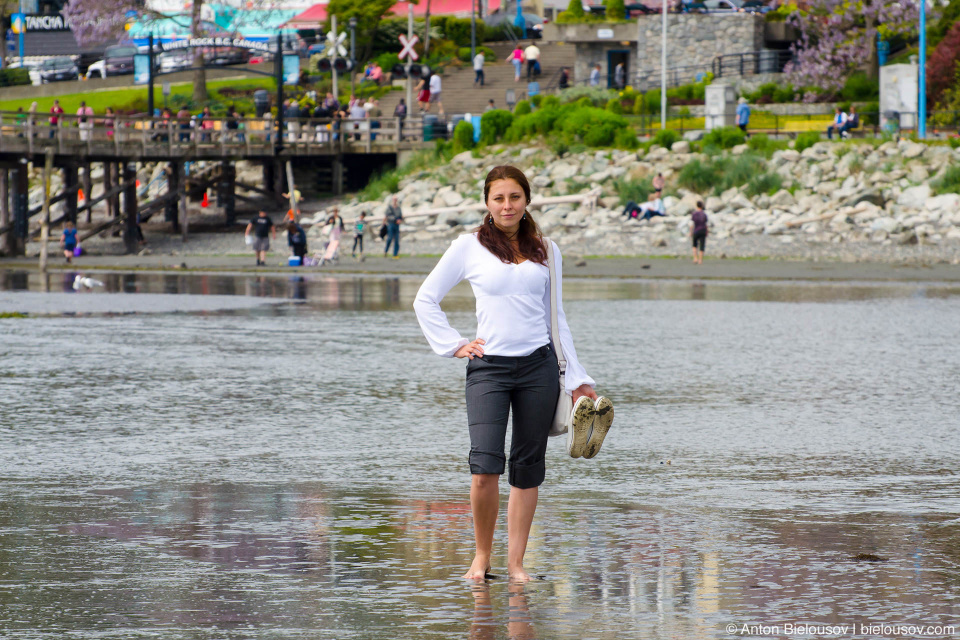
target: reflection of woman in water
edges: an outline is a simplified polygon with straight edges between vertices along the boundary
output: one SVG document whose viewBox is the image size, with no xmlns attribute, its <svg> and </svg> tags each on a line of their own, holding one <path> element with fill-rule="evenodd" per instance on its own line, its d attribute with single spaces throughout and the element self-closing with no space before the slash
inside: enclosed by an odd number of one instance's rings
<svg viewBox="0 0 960 640">
<path fill-rule="evenodd" d="M 547 440 L 559 393 L 559 373 L 550 335 L 550 290 L 546 251 L 552 251 L 555 264 L 561 264 L 561 253 L 553 242 L 545 242 L 535 221 L 526 210 L 531 198 L 529 182 L 520 170 L 511 166 L 497 166 L 487 174 L 483 192 L 488 212 L 477 232 L 460 236 L 451 245 L 420 288 L 414 306 L 422 329 L 433 350 L 441 356 L 469 359 L 466 375 L 467 412 L 471 444 L 469 462 L 472 475 L 471 498 L 477 554 L 464 578 L 482 581 L 491 567 L 492 546 L 499 505 L 499 477 L 505 469 L 505 438 L 509 412 L 513 411 L 513 427 L 509 461 L 508 546 L 507 568 L 512 581 L 524 582 L 530 579 L 522 563 L 538 498 L 538 487 L 544 481 Z M 450 326 L 439 304 L 449 290 L 466 278 L 475 291 L 478 323 L 477 338 L 469 341 Z M 557 268 L 558 328 L 567 365 L 565 383 L 575 402 L 583 395 L 595 400 L 594 383 L 578 361 L 562 306 L 562 281 Z"/>
</svg>

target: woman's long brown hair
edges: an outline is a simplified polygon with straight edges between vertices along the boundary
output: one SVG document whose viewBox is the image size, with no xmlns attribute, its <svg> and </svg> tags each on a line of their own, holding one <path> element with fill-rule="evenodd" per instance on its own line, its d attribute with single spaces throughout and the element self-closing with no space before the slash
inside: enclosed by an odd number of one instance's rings
<svg viewBox="0 0 960 640">
<path fill-rule="evenodd" d="M 546 265 L 547 255 L 540 228 L 529 212 L 525 209 L 517 235 L 518 245 L 515 249 L 506 235 L 493 222 L 492 215 L 488 212 L 477 229 L 478 239 L 483 246 L 505 263 L 512 264 L 523 259 Z M 488 201 L 491 184 L 495 181 L 505 179 L 512 179 L 520 185 L 529 204 L 531 197 L 530 185 L 522 171 L 513 166 L 501 165 L 493 168 L 486 177 L 483 190 L 484 202 Z"/>
</svg>

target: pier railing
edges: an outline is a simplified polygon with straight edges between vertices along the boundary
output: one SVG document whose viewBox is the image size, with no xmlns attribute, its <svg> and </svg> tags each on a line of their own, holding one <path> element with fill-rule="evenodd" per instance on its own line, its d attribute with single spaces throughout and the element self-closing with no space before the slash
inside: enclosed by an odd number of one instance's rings
<svg viewBox="0 0 960 640">
<path fill-rule="evenodd" d="M 221 157 L 290 155 L 330 155 L 340 153 L 386 153 L 429 146 L 434 139 L 447 137 L 446 124 L 430 118 L 414 117 L 377 117 L 360 119 L 318 118 L 285 119 L 283 134 L 278 134 L 276 121 L 271 118 L 150 118 L 145 116 L 111 115 L 80 116 L 63 114 L 55 117 L 40 113 L 0 112 L 0 152 L 40 153 L 52 146 L 60 153 L 98 155 L 213 158 Z"/>
</svg>

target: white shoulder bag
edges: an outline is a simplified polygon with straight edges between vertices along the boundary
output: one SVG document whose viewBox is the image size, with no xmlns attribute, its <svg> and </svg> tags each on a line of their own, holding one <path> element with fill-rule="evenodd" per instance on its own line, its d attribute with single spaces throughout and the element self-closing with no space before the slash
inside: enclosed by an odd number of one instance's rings
<svg viewBox="0 0 960 640">
<path fill-rule="evenodd" d="M 566 362 L 561 344 L 558 320 L 557 268 L 554 262 L 553 244 L 549 238 L 543 238 L 547 254 L 550 283 L 551 338 L 559 366 L 559 395 L 555 412 L 549 433 L 550 437 L 566 434 L 571 424 L 573 407 L 572 396 L 565 391 L 565 380 Z"/>
</svg>

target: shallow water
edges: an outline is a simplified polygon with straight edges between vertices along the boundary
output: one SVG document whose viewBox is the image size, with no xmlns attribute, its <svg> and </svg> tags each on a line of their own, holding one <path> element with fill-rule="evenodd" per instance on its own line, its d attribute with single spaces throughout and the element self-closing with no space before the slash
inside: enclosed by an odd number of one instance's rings
<svg viewBox="0 0 960 640">
<path fill-rule="evenodd" d="M 0 638 L 578 638 L 919 637 L 860 625 L 956 625 L 924 637 L 960 636 L 960 517 L 957 438 L 960 362 L 960 290 L 946 286 L 569 280 L 565 308 L 584 363 L 616 405 L 617 419 L 598 459 L 588 461 L 565 458 L 561 439 L 551 440 L 548 469 L 527 555 L 528 569 L 542 577 L 520 590 L 501 578 L 474 589 L 459 579 L 472 556 L 462 362 L 435 358 L 423 340 L 410 306 L 419 278 L 271 277 L 176 274 L 104 274 L 102 293 L 70 293 L 37 275 L 0 273 L 0 312 L 15 312 L 24 290 L 60 292 L 45 316 L 0 320 Z M 466 335 L 475 327 L 469 290 L 461 286 L 449 297 L 449 317 Z M 797 636 L 799 624 L 856 625 L 851 631 Z M 493 572 L 505 574 L 503 504 Z M 219 296 L 244 296 L 246 309 L 221 304 Z M 75 300 L 94 295 L 98 300 L 77 316 Z M 179 305 L 140 294 L 169 294 Z"/>
</svg>

